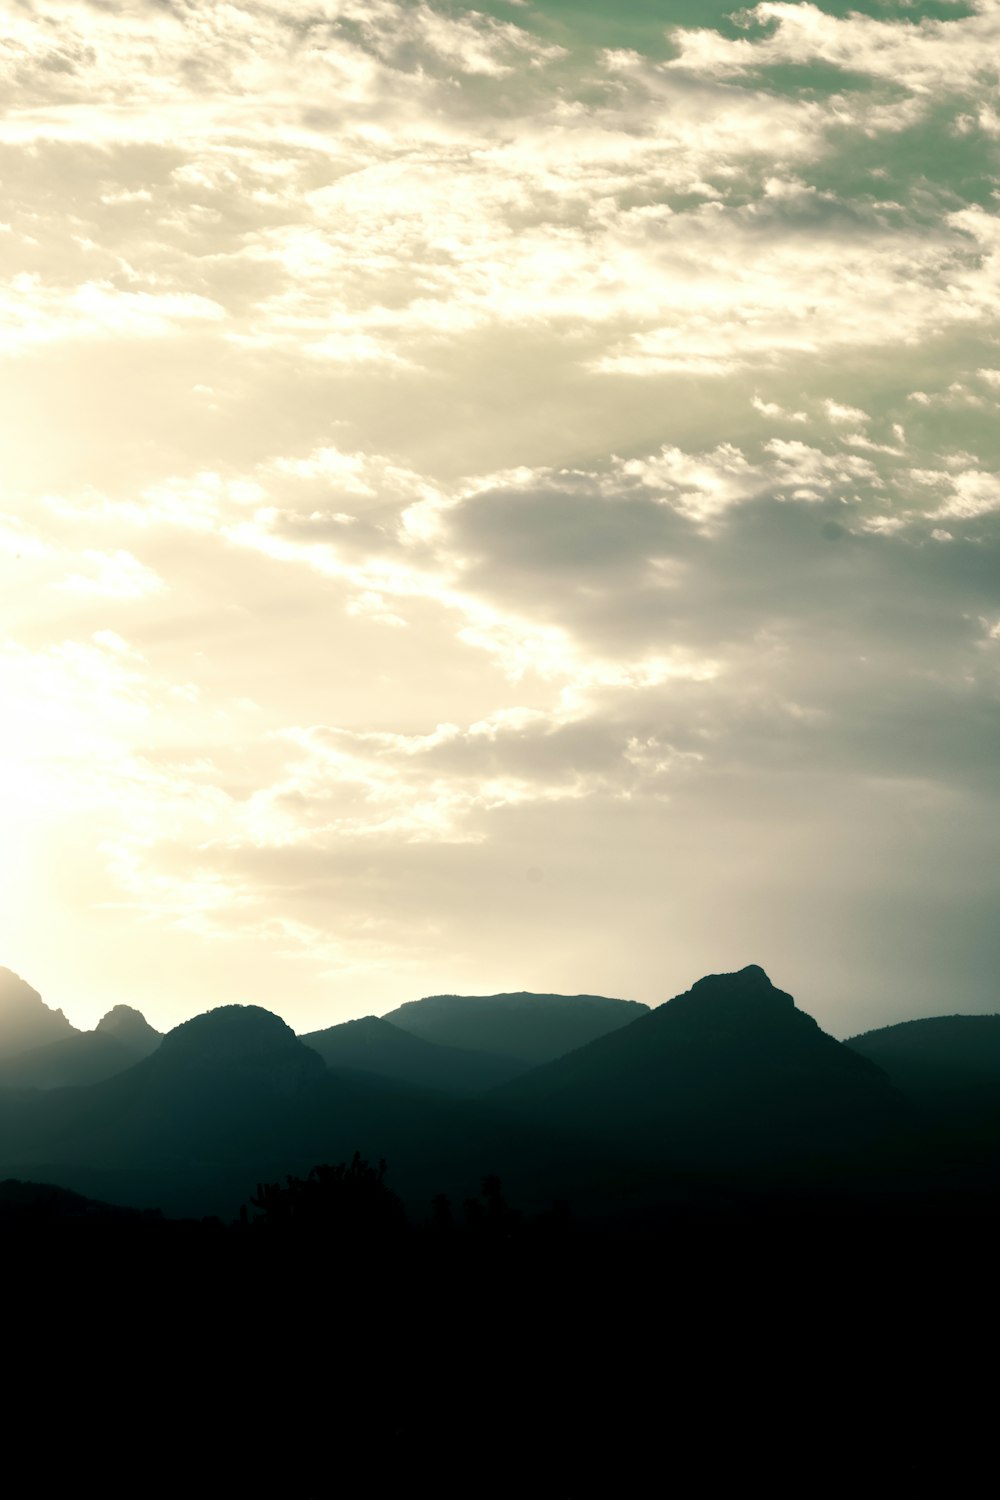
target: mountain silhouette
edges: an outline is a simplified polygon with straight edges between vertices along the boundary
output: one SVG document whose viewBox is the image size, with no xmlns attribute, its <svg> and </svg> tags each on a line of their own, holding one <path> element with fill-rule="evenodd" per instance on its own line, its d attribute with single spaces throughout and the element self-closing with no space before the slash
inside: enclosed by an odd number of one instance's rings
<svg viewBox="0 0 1000 1500">
<path fill-rule="evenodd" d="M 515 1169 L 546 1186 L 555 1157 L 537 1151 L 538 1131 L 514 1122 L 493 1105 L 448 1096 L 351 1069 L 332 1069 L 277 1016 L 254 1006 L 226 1006 L 193 1018 L 168 1033 L 152 1055 L 112 1078 L 89 1086 L 37 1091 L 0 1090 L 0 1175 L 56 1182 L 87 1196 L 184 1215 L 234 1214 L 245 1199 L 248 1184 L 305 1175 L 318 1163 L 350 1159 L 358 1149 L 374 1160 L 390 1158 L 401 1193 L 427 1203 L 441 1189 L 467 1194 L 488 1166 Z"/>
<path fill-rule="evenodd" d="M 154 1155 L 173 1152 L 226 1156 L 285 1148 L 293 1138 L 298 1102 L 326 1079 L 326 1069 L 319 1055 L 301 1042 L 282 1019 L 258 1006 L 229 1005 L 201 1014 L 172 1029 L 149 1058 L 102 1086 L 108 1099 L 118 1097 L 127 1103 L 128 1129 L 135 1143 Z"/>
<path fill-rule="evenodd" d="M 227 1005 L 198 1015 L 172 1029 L 163 1039 L 154 1058 L 149 1061 L 148 1069 L 150 1076 L 176 1077 L 188 1073 L 200 1074 L 215 1071 L 231 1076 L 254 1076 L 274 1083 L 280 1079 L 283 1087 L 304 1077 L 315 1077 L 321 1068 L 321 1061 L 313 1050 L 302 1043 L 289 1026 L 275 1014 L 257 1006 Z"/>
<path fill-rule="evenodd" d="M 414 1085 L 458 1093 L 474 1093 L 497 1085 L 523 1072 L 526 1065 L 514 1058 L 506 1058 L 492 1053 L 440 1045 L 377 1016 L 368 1016 L 304 1035 L 301 1040 L 316 1051 L 330 1067 L 356 1070 Z"/>
<path fill-rule="evenodd" d="M 900 1092 L 923 1104 L 950 1108 L 976 1108 L 1000 1103 L 1000 1015 L 953 1015 L 911 1020 L 875 1030 L 848 1039 L 846 1046 L 882 1068 Z"/>
<path fill-rule="evenodd" d="M 440 1045 L 489 1052 L 534 1067 L 608 1034 L 648 1013 L 649 1008 L 637 1002 L 592 995 L 566 995 L 519 992 L 482 996 L 438 995 L 406 1003 L 383 1018 L 404 1031 Z"/>
<path fill-rule="evenodd" d="M 353 1102 L 351 1085 L 331 1073 L 317 1053 L 302 1043 L 282 1019 L 259 1007 L 230 1005 L 194 1017 L 170 1031 L 150 1056 L 108 1079 L 89 1086 L 37 1091 L 0 1090 L 0 1175 L 55 1182 L 90 1197 L 179 1214 L 236 1213 L 249 1185 L 308 1172 L 315 1163 L 348 1156 L 360 1146 L 381 1153 L 384 1141 L 397 1147 L 414 1126 L 393 1130 L 394 1098 L 383 1098 L 381 1080 L 372 1081 L 359 1105 Z"/>
<path fill-rule="evenodd" d="M 798 1191 L 817 1162 L 832 1162 L 833 1177 L 881 1192 L 882 1178 L 862 1162 L 893 1154 L 913 1193 L 923 1191 L 925 1123 L 877 1064 L 829 1036 L 754 964 L 736 973 L 709 976 L 655 1010 L 599 997 L 532 996 L 436 997 L 401 1009 L 443 1031 L 452 1023 L 527 1053 L 555 1045 L 555 1033 L 603 1026 L 605 1034 L 479 1094 L 465 1093 L 472 1069 L 479 1082 L 493 1070 L 524 1065 L 484 1050 L 449 1048 L 373 1017 L 301 1038 L 271 1012 L 255 1006 L 223 1006 L 176 1026 L 147 1057 L 96 1083 L 50 1088 L 0 1089 L 0 1176 L 55 1183 L 87 1197 L 190 1216 L 235 1214 L 251 1186 L 306 1177 L 317 1164 L 351 1161 L 355 1153 L 391 1162 L 395 1189 L 422 1214 L 444 1193 L 461 1209 L 486 1175 L 500 1177 L 530 1213 L 563 1198 L 590 1222 L 635 1222 L 647 1209 L 668 1216 L 680 1205 L 754 1196 L 761 1182 Z M 122 1045 L 126 1035 L 148 1047 L 155 1035 L 138 1014 L 115 1011 L 94 1033 L 70 1035 L 75 1046 Z M 932 1190 L 950 1190 L 955 1154 L 937 1153 Z M 974 1161 L 966 1180 L 986 1180 Z"/>
<path fill-rule="evenodd" d="M 148 1055 L 158 1047 L 162 1039 L 162 1034 L 156 1031 L 146 1020 L 142 1013 L 130 1006 L 119 1004 L 106 1013 L 98 1023 L 95 1032 L 112 1037 L 142 1056 Z"/>
<path fill-rule="evenodd" d="M 139 1012 L 120 1004 L 108 1012 L 91 1032 L 71 1031 L 69 1035 L 43 1046 L 20 1052 L 11 1057 L 0 1057 L 0 1087 L 35 1088 L 48 1089 L 96 1083 L 120 1073 L 153 1052 L 162 1039 Z"/>
<path fill-rule="evenodd" d="M 9 969 L 0 967 L 0 1058 L 8 1057 L 78 1034 L 61 1010 L 53 1010 L 44 1003 L 40 994 Z"/>
<path fill-rule="evenodd" d="M 135 1209 L 93 1200 L 55 1185 L 8 1179 L 0 1182 L 0 1228 L 8 1232 L 13 1228 L 50 1229 L 67 1220 L 134 1221 L 137 1215 Z"/>
<path fill-rule="evenodd" d="M 902 1107 L 883 1071 L 822 1031 L 813 1018 L 796 1008 L 791 996 L 775 987 L 761 967 L 752 964 L 737 973 L 706 976 L 686 992 L 617 1031 L 500 1087 L 490 1096 L 520 1114 L 612 1142 L 629 1142 L 680 1160 L 779 1161 L 863 1139 L 899 1118 Z"/>
<path fill-rule="evenodd" d="M 105 1164 L 237 1155 L 288 1143 L 283 1123 L 296 1096 L 326 1077 L 326 1068 L 317 1054 L 302 1044 L 280 1018 L 256 1006 L 225 1006 L 193 1018 L 168 1032 L 155 1052 L 115 1076 L 88 1087 L 66 1087 L 32 1095 L 0 1094 L 0 1124 L 5 1110 L 8 1124 L 1 1134 L 9 1150 L 23 1149 L 26 1160 L 63 1159 Z"/>
</svg>

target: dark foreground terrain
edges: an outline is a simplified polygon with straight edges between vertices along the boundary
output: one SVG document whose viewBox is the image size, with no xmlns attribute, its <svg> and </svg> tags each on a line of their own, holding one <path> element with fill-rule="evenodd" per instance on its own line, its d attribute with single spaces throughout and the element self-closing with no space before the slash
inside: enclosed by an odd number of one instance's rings
<svg viewBox="0 0 1000 1500">
<path fill-rule="evenodd" d="M 313 1205 L 261 1198 L 244 1223 L 183 1222 L 99 1207 L 53 1190 L 5 1184 L 0 1194 L 7 1304 L 4 1349 L 8 1383 L 3 1468 L 15 1494 L 339 1496 L 390 1493 L 577 1495 L 767 1491 L 788 1495 L 893 1492 L 903 1486 L 953 1494 L 978 1493 L 995 1423 L 996 1215 L 985 1207 L 941 1217 L 934 1205 L 893 1212 L 771 1200 L 731 1211 L 684 1213 L 668 1228 L 616 1233 L 582 1230 L 561 1209 L 532 1222 L 509 1210 L 495 1181 L 450 1221 L 439 1203 L 436 1222 L 414 1225 L 372 1168 L 367 1190 L 351 1195 L 349 1169 L 320 1182 Z"/>
<path fill-rule="evenodd" d="M 125 1018 L 147 1054 L 88 1084 L 0 1089 L 0 1265 L 3 1271 L 5 1404 L 0 1471 L 10 1495 L 354 1496 L 389 1493 L 477 1495 L 789 1494 L 977 1493 L 992 1481 L 1000 1208 L 1000 1018 L 939 1018 L 837 1043 L 753 965 L 734 975 L 709 976 L 653 1012 L 594 997 L 488 997 L 464 1026 L 458 997 L 433 997 L 401 1042 L 391 1023 L 318 1033 L 323 1055 L 265 1010 L 231 1006 L 191 1020 L 158 1042 Z M 13 988 L 23 1038 L 42 1001 Z M 80 1038 L 60 1035 L 44 1044 L 79 1066 Z M 533 1015 L 520 1051 L 510 1017 Z"/>
</svg>

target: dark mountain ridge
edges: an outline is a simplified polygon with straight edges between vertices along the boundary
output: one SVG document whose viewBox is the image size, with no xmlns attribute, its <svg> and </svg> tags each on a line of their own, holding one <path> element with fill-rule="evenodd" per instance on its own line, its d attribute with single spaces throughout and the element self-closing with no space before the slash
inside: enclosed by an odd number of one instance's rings
<svg viewBox="0 0 1000 1500">
<path fill-rule="evenodd" d="M 168 1032 L 154 1053 L 101 1083 L 28 1094 L 12 1091 L 0 1092 L 0 1122 L 6 1157 L 20 1149 L 28 1161 L 42 1159 L 115 1164 L 190 1156 L 195 1159 L 256 1148 L 272 1139 L 282 1143 L 281 1120 L 290 1099 L 326 1077 L 324 1063 L 277 1017 L 257 1007 L 226 1006 L 196 1017 Z"/>
<path fill-rule="evenodd" d="M 374 1161 L 386 1156 L 406 1202 L 428 1205 L 439 1190 L 464 1201 L 484 1173 L 500 1173 L 531 1209 L 564 1196 L 594 1222 L 676 1205 L 750 1195 L 787 1168 L 795 1173 L 775 1189 L 801 1191 L 803 1163 L 847 1162 L 826 1171 L 849 1185 L 862 1179 L 861 1157 L 877 1158 L 900 1135 L 911 1182 L 923 1171 L 923 1148 L 912 1129 L 915 1113 L 876 1064 L 829 1036 L 754 964 L 734 974 L 709 976 L 655 1010 L 592 997 L 432 997 L 447 1021 L 466 1002 L 476 1025 L 483 1012 L 509 1029 L 516 1015 L 540 1018 L 544 1034 L 551 1016 L 595 1009 L 616 1028 L 477 1097 L 438 1092 L 449 1069 L 495 1068 L 497 1058 L 431 1043 L 376 1017 L 315 1033 L 328 1048 L 330 1063 L 275 1015 L 256 1006 L 224 1006 L 176 1026 L 149 1056 L 102 1082 L 50 1091 L 0 1089 L 0 1175 L 50 1181 L 92 1197 L 184 1214 L 233 1213 L 253 1183 L 306 1174 L 317 1163 L 348 1160 L 359 1150 Z M 115 1031 L 150 1037 L 134 1012 L 75 1040 L 118 1042 Z M 373 1057 L 392 1077 L 356 1064 Z M 937 1180 L 955 1178 L 949 1156 Z M 965 1180 L 982 1176 L 974 1162 Z M 427 1068 L 444 1070 L 433 1084 Z"/>
<path fill-rule="evenodd" d="M 49 1089 L 97 1083 L 125 1070 L 152 1053 L 159 1045 L 162 1038 L 136 1009 L 119 1004 L 106 1014 L 93 1031 L 83 1032 L 70 1028 L 69 1033 L 54 1041 L 0 1058 L 0 1087 Z"/>
<path fill-rule="evenodd" d="M 436 1191 L 473 1192 L 483 1171 L 498 1165 L 518 1172 L 522 1181 L 545 1183 L 564 1176 L 558 1147 L 539 1150 L 539 1131 L 508 1119 L 501 1110 L 348 1069 L 331 1069 L 276 1016 L 255 1006 L 226 1006 L 175 1027 L 150 1057 L 103 1083 L 48 1092 L 0 1090 L 0 1175 L 54 1182 L 87 1196 L 182 1214 L 235 1213 L 252 1183 L 305 1174 L 317 1163 L 349 1159 L 356 1150 L 392 1160 L 397 1181 L 409 1200 L 428 1204 Z"/>
<path fill-rule="evenodd" d="M 51 1008 L 44 1003 L 40 994 L 9 969 L 0 967 L 0 1057 L 7 1057 L 79 1034 L 61 1010 Z"/>
<path fill-rule="evenodd" d="M 797 1008 L 791 996 L 777 989 L 760 966 L 751 965 L 735 973 L 703 977 L 688 991 L 620 1029 L 500 1087 L 490 1095 L 516 1113 L 608 1141 L 629 1143 L 681 1159 L 784 1160 L 865 1139 L 902 1122 L 906 1110 L 880 1068 L 822 1031 L 813 1018 Z"/>
<path fill-rule="evenodd" d="M 817 1113 L 868 1146 L 898 1102 L 878 1068 L 828 1038 L 755 968 L 707 978 L 664 1006 L 495 1092 L 545 1089 L 578 1134 L 573 1140 L 479 1100 L 448 1099 L 323 1063 L 279 1018 L 255 1007 L 225 1007 L 178 1026 L 149 1058 L 100 1085 L 0 1094 L 0 1227 L 10 1288 L 4 1344 L 19 1378 L 4 1468 L 13 1491 L 73 1492 L 89 1464 L 112 1494 L 269 1493 L 300 1500 L 407 1484 L 422 1470 L 446 1493 L 511 1494 L 530 1475 L 554 1494 L 638 1491 L 665 1461 L 677 1485 L 738 1488 L 756 1471 L 781 1493 L 848 1491 L 862 1474 L 888 1489 L 914 1464 L 941 1489 L 974 1490 L 990 1461 L 991 1394 L 977 1374 L 996 1322 L 992 1252 L 997 1231 L 997 1147 L 956 1197 L 921 1190 L 910 1199 L 876 1191 L 816 1194 L 814 1170 L 777 1184 L 759 1169 L 725 1177 L 746 1133 L 775 1152 L 799 1133 L 814 1148 Z M 62 1382 L 75 1396 L 54 1445 L 51 1392 Z M 611 1143 L 602 1110 L 624 1119 L 636 1157 Z M 663 1352 L 654 1382 L 606 1377 L 646 1368 L 651 1350 Z M 380 1191 L 383 1154 L 407 1212 Z M 108 1391 L 113 1394 L 113 1461 L 93 1439 L 109 1429 Z M 706 1108 L 724 1150 L 705 1156 Z M 693 1167 L 676 1172 L 677 1121 Z M 159 1442 L 149 1412 L 167 1412 L 167 1443 Z"/>
<path fill-rule="evenodd" d="M 355 1070 L 414 1085 L 456 1093 L 475 1093 L 495 1086 L 522 1073 L 526 1065 L 518 1060 L 491 1053 L 438 1044 L 404 1029 L 381 1017 L 369 1016 L 303 1035 L 301 1040 L 316 1051 L 330 1067 Z"/>
<path fill-rule="evenodd" d="M 289 1069 L 315 1074 L 319 1060 L 313 1050 L 304 1044 L 281 1018 L 260 1006 L 233 1004 L 215 1008 L 181 1023 L 166 1034 L 149 1069 L 150 1074 L 169 1074 L 190 1069 L 221 1067 L 239 1070 L 285 1071 Z"/>
<path fill-rule="evenodd" d="M 128 1005 L 118 1004 L 106 1013 L 97 1024 L 96 1032 L 113 1037 L 134 1050 L 142 1050 L 148 1054 L 158 1047 L 162 1039 L 162 1034 L 156 1031 L 146 1020 L 142 1013 Z"/>
<path fill-rule="evenodd" d="M 910 1020 L 848 1038 L 846 1046 L 883 1069 L 900 1092 L 920 1103 L 940 1108 L 979 1108 L 1000 1103 L 1000 1015 L 953 1015 Z"/>
<path fill-rule="evenodd" d="M 68 1220 L 133 1221 L 139 1216 L 137 1210 L 90 1199 L 66 1189 L 50 1184 L 9 1179 L 0 1182 L 0 1227 L 8 1231 L 13 1227 L 23 1230 L 51 1229 Z"/>
<path fill-rule="evenodd" d="M 383 1018 L 397 1027 L 436 1044 L 497 1054 L 534 1067 L 627 1025 L 650 1010 L 639 1002 L 592 995 L 567 995 L 513 992 L 486 996 L 437 995 L 404 1004 Z"/>
</svg>

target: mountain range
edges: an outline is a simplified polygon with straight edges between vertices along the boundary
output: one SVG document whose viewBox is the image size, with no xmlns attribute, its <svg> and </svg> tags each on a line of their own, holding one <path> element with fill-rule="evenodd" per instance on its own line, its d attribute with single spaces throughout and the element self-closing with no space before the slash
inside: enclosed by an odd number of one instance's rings
<svg viewBox="0 0 1000 1500">
<path fill-rule="evenodd" d="M 232 1215 L 253 1185 L 361 1153 L 391 1160 L 396 1187 L 410 1203 L 427 1206 L 437 1192 L 468 1197 L 484 1172 L 502 1173 L 530 1207 L 568 1196 L 586 1217 L 622 1216 L 699 1191 L 745 1193 L 777 1176 L 858 1182 L 874 1163 L 905 1158 L 910 1179 L 939 1117 L 951 1127 L 972 1091 L 980 1103 L 977 1126 L 984 1173 L 1000 1160 L 1000 1017 L 944 1017 L 892 1027 L 841 1043 L 830 1036 L 755 964 L 732 974 L 710 975 L 655 1009 L 603 996 L 434 996 L 401 1007 L 389 1017 L 367 1017 L 298 1037 L 280 1018 L 256 1006 L 225 1006 L 193 1018 L 160 1038 L 137 1011 L 116 1006 L 91 1033 L 81 1033 L 22 981 L 3 970 L 0 1019 L 0 1176 L 45 1181 L 96 1199 L 176 1213 Z"/>
<path fill-rule="evenodd" d="M 0 967 L 0 1059 L 66 1039 L 78 1033 L 61 1010 L 53 1010 L 44 1003 L 40 994 L 9 969 Z"/>
<path fill-rule="evenodd" d="M 881 1068 L 828 1035 L 754 964 L 734 974 L 705 976 L 687 991 L 621 1029 L 535 1069 L 499 1089 L 494 1095 L 520 1116 L 677 1159 L 722 1156 L 731 1163 L 749 1157 L 773 1161 L 843 1147 L 846 1142 L 880 1135 L 903 1114 L 902 1103 Z"/>
<path fill-rule="evenodd" d="M 401 1027 L 383 1017 L 369 1016 L 303 1035 L 303 1042 L 314 1049 L 330 1067 L 353 1070 L 422 1087 L 463 1094 L 480 1092 L 516 1076 L 527 1067 L 519 1059 L 502 1054 L 440 1044 Z"/>
<path fill-rule="evenodd" d="M 71 1027 L 55 1040 L 5 1055 L 0 1051 L 0 1087 L 49 1089 L 96 1083 L 123 1071 L 154 1052 L 163 1039 L 136 1009 L 119 1004 L 104 1016 L 93 1031 L 81 1032 Z M 28 1027 L 20 1035 L 28 1035 Z"/>
<path fill-rule="evenodd" d="M 458 1093 L 478 1093 L 622 1027 L 649 1011 L 640 1003 L 589 995 L 569 996 L 522 992 L 484 996 L 440 995 L 405 1004 L 381 1018 L 372 1016 L 304 1035 L 303 1040 L 317 1051 L 331 1067 L 351 1068 L 408 1083 Z"/>
</svg>

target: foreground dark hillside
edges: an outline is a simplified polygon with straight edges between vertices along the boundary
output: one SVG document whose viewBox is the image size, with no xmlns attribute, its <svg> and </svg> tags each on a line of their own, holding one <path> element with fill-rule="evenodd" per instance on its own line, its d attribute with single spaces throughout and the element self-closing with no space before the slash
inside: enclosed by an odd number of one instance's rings
<svg viewBox="0 0 1000 1500">
<path fill-rule="evenodd" d="M 477 1098 L 327 1063 L 277 1017 L 256 1007 L 225 1006 L 175 1028 L 148 1057 L 100 1084 L 51 1090 L 0 1089 L 0 1256 L 5 1278 L 5 1361 L 16 1377 L 5 1411 L 3 1474 L 12 1494 L 71 1495 L 95 1485 L 102 1496 L 275 1496 L 306 1500 L 412 1490 L 460 1496 L 734 1493 L 750 1488 L 797 1497 L 905 1489 L 971 1494 L 991 1453 L 994 1396 L 981 1359 L 999 1333 L 994 1257 L 1000 1218 L 1000 1114 L 927 1107 L 873 1062 L 828 1036 L 758 969 L 717 976 L 566 1053 Z M 379 1027 L 335 1031 L 330 1055 L 463 1072 L 470 1054 Z"/>
<path fill-rule="evenodd" d="M 247 1187 L 246 1214 L 234 1223 L 176 1221 L 119 1209 L 38 1184 L 0 1183 L 0 1234 L 6 1274 L 19 1293 L 7 1307 L 4 1355 L 19 1375 L 6 1408 L 5 1474 L 15 1493 L 72 1494 L 93 1469 L 96 1433 L 102 1495 L 277 1495 L 307 1499 L 417 1488 L 448 1496 L 644 1494 L 651 1480 L 682 1492 L 739 1491 L 763 1478 L 769 1493 L 831 1495 L 915 1486 L 972 1494 L 992 1442 L 992 1390 L 977 1361 L 999 1332 L 993 1260 L 996 1206 L 961 1216 L 758 1200 L 737 1212 L 700 1208 L 658 1230 L 586 1231 L 564 1207 L 527 1215 L 490 1176 L 466 1202 L 437 1203 L 423 1221 L 407 1217 L 388 1172 L 360 1160 L 325 1167 L 294 1184 Z"/>
</svg>

